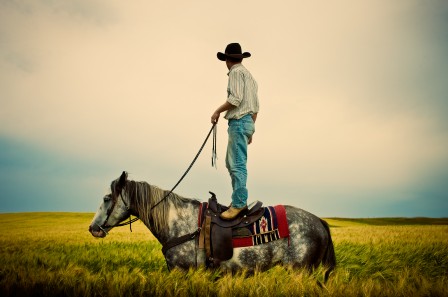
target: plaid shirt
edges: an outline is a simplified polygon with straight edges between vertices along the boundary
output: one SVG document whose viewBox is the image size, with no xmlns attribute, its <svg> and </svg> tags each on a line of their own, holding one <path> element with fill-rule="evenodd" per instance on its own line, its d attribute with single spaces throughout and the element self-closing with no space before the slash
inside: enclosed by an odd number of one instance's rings
<svg viewBox="0 0 448 297">
<path fill-rule="evenodd" d="M 258 113 L 259 109 L 259 103 L 257 93 L 258 87 L 256 82 L 249 71 L 241 64 L 235 64 L 230 70 L 228 74 L 229 78 L 227 91 L 228 95 L 227 101 L 236 107 L 227 111 L 224 117 L 227 119 L 239 119 L 248 114 Z"/>
</svg>

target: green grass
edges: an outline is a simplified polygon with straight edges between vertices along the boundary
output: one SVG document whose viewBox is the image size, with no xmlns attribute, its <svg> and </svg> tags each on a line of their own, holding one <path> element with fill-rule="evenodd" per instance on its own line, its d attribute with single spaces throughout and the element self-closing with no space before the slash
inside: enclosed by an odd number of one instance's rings
<svg viewBox="0 0 448 297">
<path fill-rule="evenodd" d="M 339 221 L 354 223 L 359 223 L 363 224 L 380 226 L 399 225 L 448 225 L 448 218 L 433 218 L 421 217 L 407 218 L 399 217 L 397 218 L 332 218 L 330 219 L 336 222 Z"/>
<path fill-rule="evenodd" d="M 59 213 L 22 213 L 18 214 L 0 214 L 0 296 L 316 296 L 448 296 L 448 219 L 431 219 L 425 218 L 347 219 L 337 218 L 327 219 L 331 227 L 338 264 L 327 283 L 319 285 L 323 280 L 323 270 L 319 269 L 312 273 L 280 266 L 248 276 L 243 273 L 232 275 L 200 269 L 187 271 L 168 271 L 161 250 L 161 246 L 140 222 L 133 224 L 132 234 L 127 227 L 113 229 L 105 239 L 94 239 L 87 230 L 93 214 Z"/>
</svg>

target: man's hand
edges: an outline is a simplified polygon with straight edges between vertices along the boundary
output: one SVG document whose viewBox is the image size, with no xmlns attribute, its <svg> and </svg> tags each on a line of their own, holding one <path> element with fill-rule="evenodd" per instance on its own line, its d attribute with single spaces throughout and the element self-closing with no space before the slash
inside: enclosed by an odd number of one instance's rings
<svg viewBox="0 0 448 297">
<path fill-rule="evenodd" d="M 219 117 L 220 117 L 220 113 L 217 111 L 216 111 L 212 114 L 211 119 L 211 123 L 213 124 L 218 123 Z"/>
<path fill-rule="evenodd" d="M 211 123 L 213 124 L 218 123 L 218 122 L 220 115 L 221 112 L 227 111 L 234 108 L 235 106 L 231 104 L 227 101 L 219 107 L 218 108 L 213 114 L 211 117 Z"/>
<path fill-rule="evenodd" d="M 252 142 L 252 140 L 253 136 L 250 136 L 248 140 L 248 144 L 251 144 Z"/>
</svg>

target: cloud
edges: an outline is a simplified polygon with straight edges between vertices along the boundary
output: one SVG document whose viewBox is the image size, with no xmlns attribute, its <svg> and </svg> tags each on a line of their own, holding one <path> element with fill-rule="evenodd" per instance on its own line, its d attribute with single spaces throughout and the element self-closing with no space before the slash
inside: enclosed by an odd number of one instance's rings
<svg viewBox="0 0 448 297">
<path fill-rule="evenodd" d="M 15 11 L 23 15 L 30 16 L 38 14 L 42 15 L 50 13 L 54 15 L 60 15 L 69 19 L 74 20 L 78 19 L 99 25 L 105 25 L 116 21 L 116 13 L 113 5 L 111 1 L 93 0 L 51 0 L 29 1 L 8 0 L 0 1 L 0 5 L 5 9 L 9 10 L 9 12 Z"/>
<path fill-rule="evenodd" d="M 0 1 L 0 57 L 6 65 L 12 66 L 18 70 L 28 73 L 35 71 L 37 67 L 41 63 L 42 57 L 45 53 L 45 46 L 38 45 L 48 39 L 45 35 L 51 33 L 46 30 L 48 22 L 53 27 L 61 27 L 67 30 L 74 26 L 89 26 L 102 27 L 108 26 L 117 22 L 117 15 L 112 4 L 107 1 L 99 1 L 95 0 L 91 1 L 80 0 L 58 1 L 49 0 L 31 1 L 23 1 L 12 0 L 8 1 Z M 5 68 L 4 72 L 12 70 L 9 68 Z M 88 27 L 83 28 L 88 31 Z"/>
<path fill-rule="evenodd" d="M 4 55 L 4 61 L 12 65 L 25 72 L 29 73 L 33 72 L 35 66 L 34 66 L 33 62 L 26 57 L 16 52 L 10 52 Z"/>
<path fill-rule="evenodd" d="M 31 3 L 30 2 L 14 0 L 2 0 L 0 3 L 4 10 L 8 9 L 9 10 L 13 10 L 19 12 L 19 13 L 28 15 L 32 13 L 33 11 L 33 7 Z"/>
</svg>

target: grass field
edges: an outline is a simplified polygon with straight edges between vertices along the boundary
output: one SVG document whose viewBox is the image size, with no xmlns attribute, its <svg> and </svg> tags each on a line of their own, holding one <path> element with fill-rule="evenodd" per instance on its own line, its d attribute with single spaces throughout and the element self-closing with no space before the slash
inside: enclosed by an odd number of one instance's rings
<svg viewBox="0 0 448 297">
<path fill-rule="evenodd" d="M 313 273 L 281 267 L 247 276 L 243 273 L 234 276 L 205 270 L 168 271 L 161 250 L 161 246 L 140 222 L 133 224 L 132 234 L 127 227 L 113 229 L 105 239 L 94 239 L 87 230 L 93 214 L 59 213 L 22 213 L 18 214 L 0 214 L 0 296 L 9 296 L 317 296 L 448 296 L 448 219 L 429 219 L 425 218 L 405 219 L 347 219 L 337 218 L 327 219 L 331 227 L 338 264 L 327 283 L 319 285 L 323 278 L 320 268 Z"/>
</svg>

